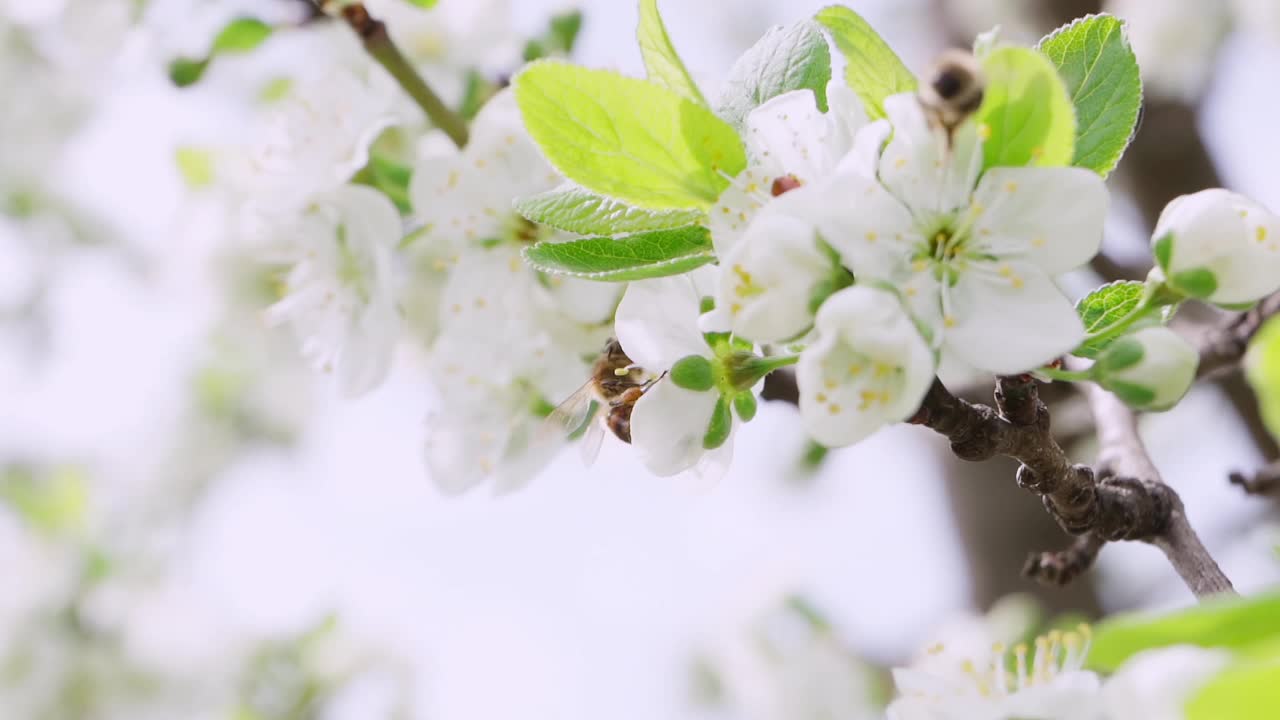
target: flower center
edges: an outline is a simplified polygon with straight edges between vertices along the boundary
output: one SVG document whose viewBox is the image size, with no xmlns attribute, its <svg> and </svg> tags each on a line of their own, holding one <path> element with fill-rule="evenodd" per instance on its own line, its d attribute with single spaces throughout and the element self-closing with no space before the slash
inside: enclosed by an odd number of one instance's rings
<svg viewBox="0 0 1280 720">
<path fill-rule="evenodd" d="M 819 391 L 814 398 L 817 402 L 826 406 L 831 415 L 838 415 L 846 409 L 829 395 L 834 395 L 840 387 L 857 387 L 857 392 L 852 397 L 856 402 L 853 409 L 860 413 L 889 405 L 895 399 L 905 379 L 905 373 L 902 367 L 858 351 L 844 344 L 828 355 L 823 364 L 823 391 Z"/>
<path fill-rule="evenodd" d="M 1011 654 L 1003 644 L 994 645 L 989 660 L 985 667 L 966 659 L 961 665 L 961 669 L 979 695 L 986 697 L 1003 697 L 1035 687 L 1047 685 L 1063 674 L 1081 670 L 1089 647 L 1092 632 L 1088 625 L 1082 623 L 1076 630 L 1065 632 L 1055 630 L 1034 639 L 1034 649 L 1025 642 L 1014 647 Z M 944 652 L 943 646 L 935 646 L 930 653 Z"/>
</svg>

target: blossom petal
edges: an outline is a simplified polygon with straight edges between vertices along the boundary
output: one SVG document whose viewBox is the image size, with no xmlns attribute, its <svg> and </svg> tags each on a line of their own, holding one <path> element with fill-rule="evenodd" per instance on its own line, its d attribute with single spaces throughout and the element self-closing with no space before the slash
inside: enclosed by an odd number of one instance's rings
<svg viewBox="0 0 1280 720">
<path fill-rule="evenodd" d="M 982 147 L 974 122 L 967 122 L 956 129 L 949 148 L 944 131 L 931 125 L 915 93 L 902 93 L 885 99 L 885 110 L 894 132 L 882 156 L 879 169 L 880 179 L 892 193 L 919 215 L 951 212 L 966 205 L 982 167 Z"/>
<path fill-rule="evenodd" d="M 796 213 L 815 221 L 824 240 L 839 252 L 845 264 L 859 279 L 878 279 L 892 281 L 894 275 L 900 271 L 918 237 L 910 211 L 875 180 L 855 173 L 837 175 L 821 184 L 796 190 L 779 199 L 787 201 L 797 208 Z"/>
<path fill-rule="evenodd" d="M 708 222 L 714 248 L 718 256 L 724 256 L 734 248 L 758 212 L 771 200 L 770 186 L 776 173 L 763 166 L 756 165 L 749 167 L 737 176 L 722 193 L 708 213 Z"/>
<path fill-rule="evenodd" d="M 934 376 L 933 355 L 896 297 L 890 292 L 856 285 L 836 293 L 823 304 L 816 319 L 817 338 L 802 354 L 797 367 L 801 414 L 807 431 L 817 441 L 830 447 L 854 444 L 886 425 L 906 419 L 917 410 Z"/>
<path fill-rule="evenodd" d="M 728 313 L 733 333 L 759 343 L 776 342 L 791 338 L 804 330 L 811 322 L 810 299 L 815 285 L 832 274 L 833 262 L 818 246 L 816 229 L 810 222 L 786 215 L 767 213 L 757 218 L 736 249 L 722 260 L 720 295 L 716 310 Z"/>
<path fill-rule="evenodd" d="M 1099 250 L 1109 198 L 1104 181 L 1094 172 L 1081 168 L 1061 168 L 999 167 L 988 169 L 974 193 L 974 206 L 984 209 L 974 223 L 974 233 L 978 242 L 996 256 L 1024 256 L 1051 275 L 1061 274 L 1088 262 Z"/>
<path fill-rule="evenodd" d="M 972 263 L 962 272 L 955 286 L 943 290 L 947 295 L 947 310 L 944 351 L 955 353 L 961 360 L 981 369 L 1000 374 L 1011 374 L 1033 369 L 1075 348 L 1083 338 L 1084 327 L 1073 306 L 1044 271 L 1028 261 L 1004 263 Z"/>
<path fill-rule="evenodd" d="M 653 385 L 636 403 L 631 418 L 631 431 L 632 443 L 645 466 L 654 474 L 663 477 L 676 474 L 695 466 L 706 452 L 703 443 L 719 394 L 713 391 L 697 392 L 682 388 L 665 379 Z"/>
<path fill-rule="evenodd" d="M 669 369 L 677 360 L 692 354 L 706 355 L 710 352 L 697 325 L 701 299 L 688 277 L 676 276 L 639 281 L 629 284 L 618 307 L 615 318 L 615 333 L 626 354 L 636 363 L 650 372 L 657 373 Z"/>
<path fill-rule="evenodd" d="M 802 182 L 811 182 L 829 174 L 852 146 L 851 124 L 859 122 L 857 117 L 832 117 L 818 109 L 814 93 L 808 89 L 789 92 L 773 98 L 751 111 L 745 122 L 747 150 L 754 161 L 771 170 L 776 175 L 792 174 Z M 851 107 L 841 107 L 845 113 L 852 115 L 858 112 Z"/>
</svg>

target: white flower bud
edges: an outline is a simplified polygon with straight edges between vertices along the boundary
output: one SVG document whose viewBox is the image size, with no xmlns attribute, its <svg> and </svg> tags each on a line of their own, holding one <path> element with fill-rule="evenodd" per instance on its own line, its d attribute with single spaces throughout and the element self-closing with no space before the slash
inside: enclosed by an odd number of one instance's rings
<svg viewBox="0 0 1280 720">
<path fill-rule="evenodd" d="M 1162 212 L 1153 237 L 1153 252 L 1169 286 L 1185 295 L 1220 305 L 1251 303 L 1280 289 L 1280 217 L 1245 197 L 1220 189 L 1210 189 L 1175 199 Z"/>
<path fill-rule="evenodd" d="M 1182 399 L 1193 383 L 1199 361 L 1199 354 L 1192 346 L 1171 330 L 1162 325 L 1143 329 L 1131 335 L 1118 339 L 1104 351 L 1093 368 L 1093 374 L 1098 383 L 1115 394 L 1132 407 L 1146 411 L 1162 411 L 1170 409 Z"/>
</svg>

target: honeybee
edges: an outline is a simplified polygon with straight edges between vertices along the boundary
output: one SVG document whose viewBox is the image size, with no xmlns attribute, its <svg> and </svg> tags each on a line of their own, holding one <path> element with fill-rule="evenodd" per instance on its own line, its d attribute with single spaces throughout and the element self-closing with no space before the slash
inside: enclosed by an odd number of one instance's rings
<svg viewBox="0 0 1280 720">
<path fill-rule="evenodd" d="M 978 60 L 968 51 L 953 49 L 945 52 L 936 60 L 927 76 L 928 80 L 917 93 L 932 126 L 945 132 L 948 148 L 951 147 L 955 130 L 980 107 L 983 101 L 986 81 Z"/>
<path fill-rule="evenodd" d="M 636 403 L 652 385 L 662 378 L 650 378 L 644 370 L 633 363 L 616 339 L 611 338 L 594 364 L 590 376 L 584 384 L 553 410 L 544 422 L 548 433 L 567 432 L 572 436 L 582 432 L 581 453 L 585 464 L 591 465 L 598 453 L 606 429 L 625 443 L 631 443 L 630 420 L 632 411 Z M 603 417 L 598 415 L 602 407 L 604 411 Z"/>
</svg>

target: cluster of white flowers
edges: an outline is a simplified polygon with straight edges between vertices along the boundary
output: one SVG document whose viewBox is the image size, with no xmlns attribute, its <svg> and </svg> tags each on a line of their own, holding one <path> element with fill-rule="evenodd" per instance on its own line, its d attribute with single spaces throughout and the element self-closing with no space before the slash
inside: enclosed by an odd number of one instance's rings
<svg viewBox="0 0 1280 720">
<path fill-rule="evenodd" d="M 718 263 L 690 274 L 620 283 L 596 283 L 532 271 L 520 254 L 534 243 L 574 239 L 518 216 L 512 204 L 563 184 L 524 128 L 513 92 L 499 89 L 478 111 L 462 149 L 421 123 L 373 62 L 359 57 L 297 89 L 249 165 L 256 232 L 270 238 L 271 258 L 290 264 L 284 296 L 268 316 L 295 329 L 305 356 L 354 396 L 380 384 L 402 336 L 424 349 L 437 392 L 428 425 L 427 463 L 439 487 L 456 493 L 490 480 L 500 489 L 519 487 L 549 461 L 559 443 L 546 443 L 543 417 L 591 377 L 590 362 L 611 335 L 643 377 L 625 402 L 598 397 L 599 413 L 653 474 L 720 473 L 730 464 L 735 423 L 755 416 L 760 383 L 770 371 L 795 364 L 801 414 L 807 434 L 825 446 L 845 446 L 914 415 L 935 377 L 975 371 L 1002 374 L 1037 372 L 1087 339 L 1085 326 L 1057 279 L 1090 261 L 1100 247 L 1109 198 L 1102 176 L 1082 167 L 985 167 L 987 128 L 974 118 L 943 130 L 914 92 L 885 98 L 883 118 L 873 122 L 858 95 L 837 78 L 825 87 L 826 111 L 810 89 L 782 93 L 750 111 L 741 128 L 748 162 L 710 207 L 705 221 Z M 1172 202 L 1152 240 L 1160 268 L 1153 278 L 1170 292 L 1226 306 L 1252 302 L 1280 286 L 1280 228 L 1274 214 L 1226 191 L 1210 191 Z M 1144 410 L 1165 410 L 1182 398 L 1195 375 L 1195 353 L 1170 331 L 1151 326 L 1108 349 L 1089 376 Z M 478 42 L 439 43 L 437 28 L 475 27 L 474 15 L 425 21 L 437 14 L 391 2 L 392 33 L 424 69 L 483 68 L 509 54 L 511 36 L 477 56 Z M 377 159 L 371 144 L 391 127 L 411 182 L 396 199 L 352 181 Z M 451 47 L 472 49 L 452 59 Z"/>
<path fill-rule="evenodd" d="M 1017 643 L 1011 649 L 1003 643 L 993 643 L 986 649 L 966 648 L 958 652 L 945 644 L 934 644 L 909 667 L 895 669 L 893 674 L 899 695 L 888 707 L 888 720 L 1012 720 L 1020 717 L 1044 720 L 1123 720 L 1140 717 L 1162 720 L 1183 720 L 1183 704 L 1194 692 L 1228 664 L 1231 656 L 1226 651 L 1187 646 L 1174 646 L 1143 651 L 1126 661 L 1114 674 L 1106 678 L 1084 668 L 1089 648 L 1091 629 L 1083 625 L 1073 631 L 1052 631 L 1028 643 Z"/>
<path fill-rule="evenodd" d="M 885 425 L 907 419 L 914 413 L 941 365 L 1008 373 L 1031 370 L 1074 348 L 1085 334 L 1079 317 L 1052 279 L 1090 260 L 1100 245 L 1108 195 L 1100 176 L 1080 168 L 982 168 L 982 140 L 976 122 L 963 125 L 951 141 L 930 124 L 917 97 L 909 92 L 886 99 L 887 120 L 870 123 L 859 99 L 835 81 L 827 89 L 830 111 L 820 113 L 811 90 L 786 93 L 764 104 L 747 116 L 745 135 L 750 163 L 711 209 L 709 227 L 720 260 L 714 310 L 702 317 L 702 331 L 727 332 L 757 343 L 795 343 L 805 346 L 798 359 L 799 405 L 808 433 L 830 447 L 855 443 Z M 716 393 L 655 389 L 638 402 L 632 421 L 637 448 L 655 471 L 673 472 L 697 463 Z M 699 352 L 696 333 L 672 333 L 673 320 L 694 310 L 698 296 L 686 282 L 683 314 L 671 307 L 653 311 L 659 295 L 677 295 L 676 280 L 633 283 L 619 312 L 619 336 L 629 354 L 652 372 L 670 371 L 676 359 Z M 643 293 L 646 319 L 625 313 L 631 296 Z M 656 447 L 646 441 L 650 422 L 663 428 Z M 661 346 L 639 361 L 633 346 Z M 647 319 L 647 337 L 635 325 Z"/>
</svg>

